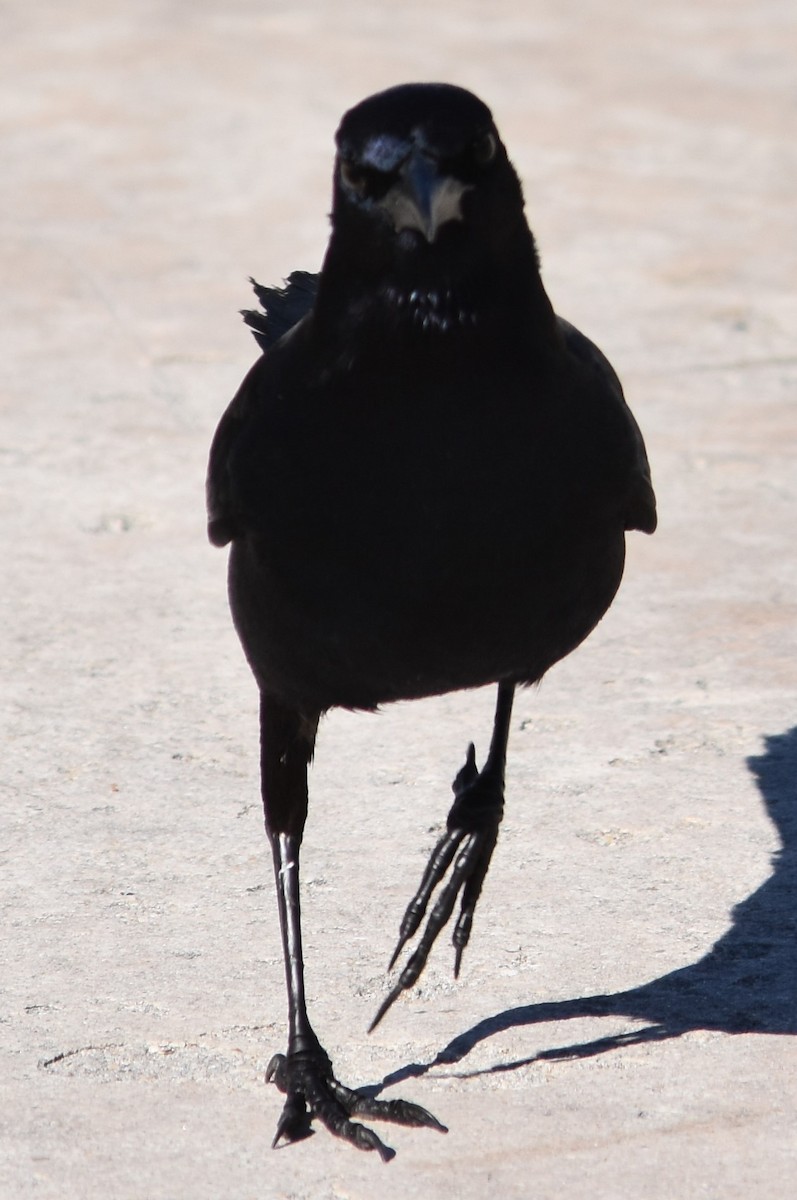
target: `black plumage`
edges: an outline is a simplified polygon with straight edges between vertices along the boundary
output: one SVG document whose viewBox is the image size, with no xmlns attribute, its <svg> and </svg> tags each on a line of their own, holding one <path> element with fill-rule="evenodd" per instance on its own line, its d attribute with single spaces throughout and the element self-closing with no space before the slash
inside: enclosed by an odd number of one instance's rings
<svg viewBox="0 0 797 1200">
<path fill-rule="evenodd" d="M 289 1052 L 274 1058 L 269 1072 L 288 1096 L 276 1137 L 299 1138 L 313 1115 L 357 1145 L 390 1153 L 372 1131 L 350 1119 L 357 1114 L 437 1126 L 430 1114 L 412 1104 L 364 1100 L 340 1086 L 307 1017 L 303 991 L 297 861 L 307 807 L 307 772 L 319 716 L 334 706 L 371 709 L 383 703 L 498 683 L 498 703 L 490 753 L 479 771 L 472 746 L 454 784 L 455 801 L 443 836 L 403 920 L 397 955 L 436 896 L 422 937 L 376 1019 L 421 972 L 432 944 L 460 898 L 454 933 L 458 970 L 503 810 L 503 771 L 514 687 L 536 681 L 589 634 L 611 603 L 623 573 L 625 530 L 655 530 L 655 503 L 643 442 L 611 365 L 588 339 L 554 313 L 542 284 L 534 239 L 524 217 L 521 188 L 486 106 L 469 92 L 447 85 L 404 85 L 370 97 L 345 115 L 338 131 L 330 244 L 319 276 L 296 271 L 284 289 L 254 288 L 265 311 L 243 314 L 264 350 L 221 420 L 211 450 L 208 480 L 209 536 L 215 545 L 230 543 L 230 597 L 233 619 L 261 692 L 261 766 L 266 825 L 273 850 L 289 997 Z"/>
</svg>

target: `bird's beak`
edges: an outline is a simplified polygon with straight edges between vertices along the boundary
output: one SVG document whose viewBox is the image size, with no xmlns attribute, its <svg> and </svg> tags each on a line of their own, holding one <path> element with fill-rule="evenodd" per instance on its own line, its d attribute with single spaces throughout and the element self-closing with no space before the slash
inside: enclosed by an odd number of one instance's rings
<svg viewBox="0 0 797 1200">
<path fill-rule="evenodd" d="M 402 167 L 399 179 L 381 200 L 380 204 L 390 216 L 397 232 L 407 229 L 413 229 L 421 233 L 428 243 L 434 242 L 441 226 L 452 220 L 462 220 L 461 197 L 471 187 L 448 175 L 444 175 L 439 172 L 434 161 L 416 150 L 410 156 Z"/>
</svg>

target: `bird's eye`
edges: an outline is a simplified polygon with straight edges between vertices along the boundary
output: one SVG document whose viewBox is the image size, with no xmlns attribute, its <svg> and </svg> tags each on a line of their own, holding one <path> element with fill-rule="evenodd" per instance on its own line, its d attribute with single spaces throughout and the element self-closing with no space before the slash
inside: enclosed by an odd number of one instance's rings
<svg viewBox="0 0 797 1200">
<path fill-rule="evenodd" d="M 364 169 L 355 163 L 341 158 L 340 165 L 340 174 L 341 180 L 347 188 L 359 195 L 364 195 L 367 189 L 369 180 L 368 172 Z"/>
<path fill-rule="evenodd" d="M 482 166 L 486 166 L 494 159 L 497 152 L 497 138 L 493 133 L 487 132 L 476 139 L 472 147 L 472 156 L 477 165 Z"/>
</svg>

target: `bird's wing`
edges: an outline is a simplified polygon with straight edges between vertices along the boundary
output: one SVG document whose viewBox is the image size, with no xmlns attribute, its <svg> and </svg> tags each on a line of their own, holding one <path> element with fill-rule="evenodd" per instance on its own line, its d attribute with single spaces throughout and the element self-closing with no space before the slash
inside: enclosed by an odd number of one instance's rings
<svg viewBox="0 0 797 1200">
<path fill-rule="evenodd" d="M 252 279 L 250 281 L 263 311 L 255 310 L 241 310 L 244 321 L 252 331 L 256 340 L 264 351 L 268 351 L 275 342 L 291 329 L 312 309 L 318 289 L 319 275 L 302 271 L 295 271 L 288 277 L 285 288 L 264 287 Z"/>
<path fill-rule="evenodd" d="M 265 358 L 261 357 L 254 365 L 245 378 L 234 398 L 224 413 L 217 428 L 211 445 L 206 482 L 206 498 L 209 540 L 213 545 L 221 547 L 228 544 L 240 531 L 240 520 L 235 503 L 230 467 L 231 454 L 253 405 L 257 389 L 254 377 L 258 376 Z"/>
<path fill-rule="evenodd" d="M 655 531 L 657 524 L 656 500 L 652 484 L 649 464 L 642 434 L 632 413 L 625 401 L 621 383 L 611 364 L 601 350 L 574 326 L 561 317 L 557 317 L 558 324 L 568 351 L 599 374 L 620 403 L 627 426 L 631 433 L 634 449 L 634 454 L 628 481 L 628 490 L 625 502 L 625 529 L 638 530 L 651 534 Z"/>
<path fill-rule="evenodd" d="M 251 281 L 263 311 L 245 311 L 241 314 L 265 353 L 253 366 L 221 419 L 211 446 L 206 485 L 209 539 L 215 546 L 227 545 L 240 531 L 241 523 L 235 502 L 229 466 L 233 449 L 255 404 L 262 401 L 267 359 L 270 364 L 278 344 L 286 345 L 311 312 L 317 291 L 318 276 L 307 272 L 296 271 L 290 275 L 284 288 L 268 288 Z"/>
</svg>

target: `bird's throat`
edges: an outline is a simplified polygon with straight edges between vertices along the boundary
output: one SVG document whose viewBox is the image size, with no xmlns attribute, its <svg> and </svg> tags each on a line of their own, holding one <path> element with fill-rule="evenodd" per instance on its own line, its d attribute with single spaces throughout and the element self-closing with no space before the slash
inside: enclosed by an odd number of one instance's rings
<svg viewBox="0 0 797 1200">
<path fill-rule="evenodd" d="M 385 289 L 384 296 L 387 307 L 397 321 L 425 334 L 447 334 L 459 330 L 473 329 L 478 323 L 478 310 L 474 303 L 453 288 L 427 288 L 419 287 L 402 289 L 393 285 Z"/>
</svg>

